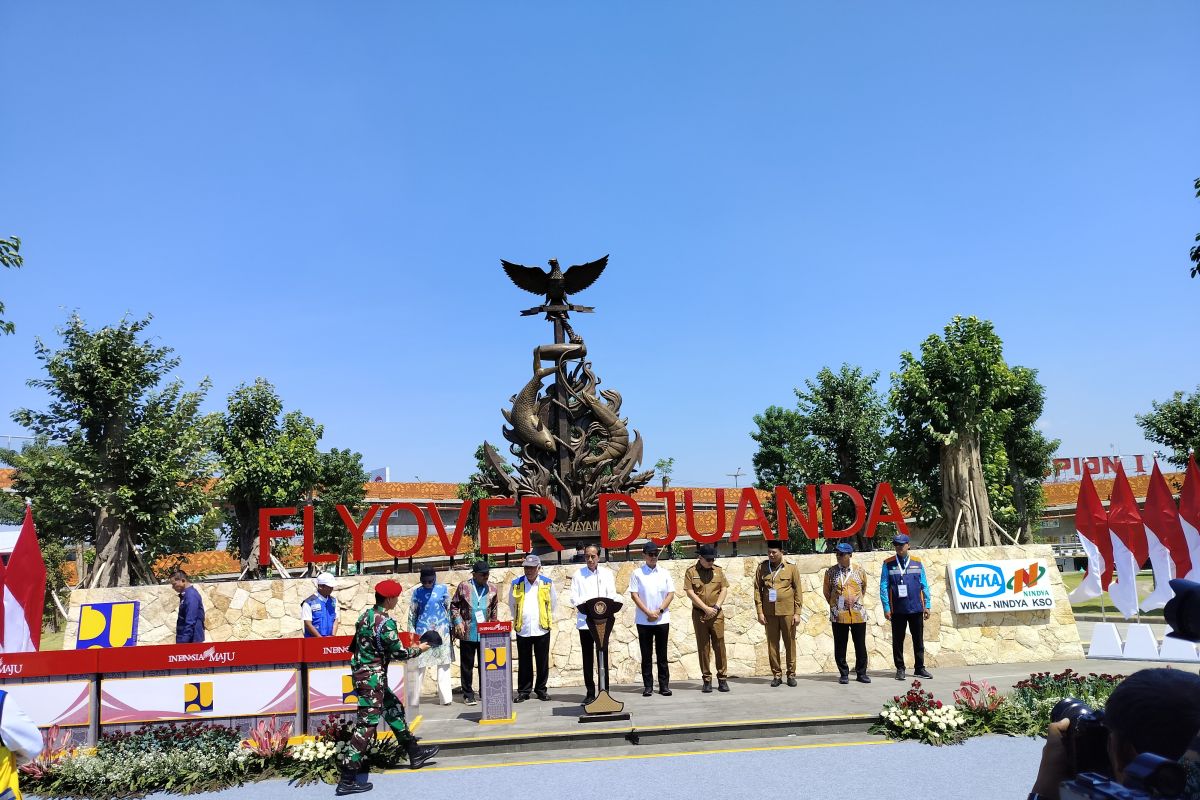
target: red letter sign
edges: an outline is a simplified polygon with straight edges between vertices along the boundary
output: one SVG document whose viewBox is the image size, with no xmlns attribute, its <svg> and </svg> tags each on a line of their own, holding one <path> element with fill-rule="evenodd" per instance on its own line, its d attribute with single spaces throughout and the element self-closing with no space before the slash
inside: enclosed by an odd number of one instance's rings
<svg viewBox="0 0 1200 800">
<path fill-rule="evenodd" d="M 839 484 L 826 484 L 821 486 L 821 499 L 823 530 L 824 539 L 846 538 L 855 534 L 861 525 L 866 509 L 862 496 L 851 486 Z M 833 517 L 832 496 L 835 492 L 847 495 L 851 500 L 854 506 L 855 512 L 853 523 L 846 530 L 837 530 L 834 526 Z"/>
<path fill-rule="evenodd" d="M 368 511 L 361 524 L 355 522 L 348 509 L 344 505 L 338 504 L 336 508 L 343 522 L 351 534 L 352 550 L 352 557 L 354 561 L 359 562 L 363 560 L 363 555 L 362 551 L 364 534 L 379 509 L 376 505 L 369 506 Z"/>
<path fill-rule="evenodd" d="M 642 513 L 639 506 L 631 495 L 617 493 L 602 493 L 599 498 L 601 543 L 604 548 L 625 547 L 636 539 L 640 532 L 642 521 Z M 622 502 L 629 506 L 633 515 L 632 530 L 628 537 L 621 540 L 610 539 L 608 511 L 610 502 Z"/>
<path fill-rule="evenodd" d="M 790 490 L 783 486 L 777 486 L 775 492 L 777 522 L 779 531 L 778 539 L 786 541 L 788 537 L 788 516 L 789 510 L 799 522 L 807 538 L 814 539 L 818 538 L 818 508 L 815 484 L 805 486 L 807 516 L 801 513 L 799 506 Z"/>
<path fill-rule="evenodd" d="M 515 552 L 516 545 L 492 545 L 489 540 L 489 531 L 494 528 L 507 527 L 506 525 L 499 525 L 488 516 L 490 509 L 516 505 L 513 499 L 498 498 L 487 498 L 479 500 L 479 531 L 480 538 L 479 549 L 482 554 L 502 554 Z"/>
<path fill-rule="evenodd" d="M 389 505 L 382 510 L 379 521 L 379 541 L 382 549 L 394 558 L 409 558 L 416 554 L 424 545 L 427 535 L 426 522 L 421 510 L 418 506 L 412 503 L 398 503 Z M 401 550 L 393 547 L 388 536 L 387 527 L 389 518 L 395 511 L 406 510 L 414 515 L 418 529 L 418 533 L 413 545 L 406 549 Z"/>
<path fill-rule="evenodd" d="M 904 515 L 895 497 L 890 483 L 883 482 L 878 484 L 867 520 L 865 533 L 865 537 L 874 537 L 878 524 L 890 522 L 895 524 L 898 533 L 908 534 L 909 531 L 904 520 Z M 891 510 L 886 514 L 882 513 L 885 501 Z"/>
<path fill-rule="evenodd" d="M 306 563 L 329 563 L 338 561 L 339 557 L 337 554 L 314 554 L 314 537 L 315 531 L 313 506 L 309 504 L 303 508 L 303 522 L 304 538 L 303 553 Z"/>
<path fill-rule="evenodd" d="M 259 556 L 260 566 L 267 566 L 270 562 L 270 540 L 274 538 L 290 539 L 294 535 L 294 531 L 285 529 L 281 530 L 274 530 L 270 528 L 270 519 L 275 516 L 293 516 L 296 512 L 296 507 L 289 508 L 265 508 L 259 510 L 259 543 L 260 551 Z M 306 547 L 311 549 L 311 531 L 306 531 L 305 538 Z"/>
<path fill-rule="evenodd" d="M 550 526 L 554 520 L 556 512 L 556 508 L 553 502 L 547 498 L 527 496 L 521 499 L 521 526 L 524 552 L 532 552 L 531 541 L 531 534 L 535 532 L 539 533 L 549 546 L 556 551 L 561 551 L 563 547 L 550 531 Z M 544 519 L 540 522 L 532 520 L 531 513 L 533 505 L 538 505 L 545 509 Z"/>
</svg>

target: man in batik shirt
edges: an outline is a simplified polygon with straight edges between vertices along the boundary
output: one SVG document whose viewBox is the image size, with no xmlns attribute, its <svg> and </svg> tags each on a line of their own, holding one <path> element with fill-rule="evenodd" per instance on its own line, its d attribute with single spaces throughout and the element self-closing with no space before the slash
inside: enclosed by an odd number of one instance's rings
<svg viewBox="0 0 1200 800">
<path fill-rule="evenodd" d="M 860 567 L 851 564 L 853 549 L 851 544 L 843 542 L 836 546 L 837 563 L 825 572 L 823 592 L 830 609 L 830 618 L 833 630 L 835 662 L 839 670 L 839 684 L 849 684 L 849 670 L 846 658 L 848 638 L 852 638 L 855 652 L 855 665 L 856 681 L 869 684 L 871 680 L 867 673 L 867 655 L 865 642 L 866 618 L 863 605 L 867 584 L 866 574 Z"/>
</svg>

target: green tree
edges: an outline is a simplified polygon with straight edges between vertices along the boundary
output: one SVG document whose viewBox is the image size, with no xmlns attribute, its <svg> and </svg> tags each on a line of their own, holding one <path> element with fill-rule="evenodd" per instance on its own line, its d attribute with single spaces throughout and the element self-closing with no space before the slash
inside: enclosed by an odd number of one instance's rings
<svg viewBox="0 0 1200 800">
<path fill-rule="evenodd" d="M 791 410 L 773 406 L 754 418 L 759 430 L 751 435 L 760 446 L 753 460 L 758 488 L 768 490 L 783 484 L 795 493 L 807 484 L 838 483 L 852 486 L 869 498 L 880 478 L 887 453 L 886 442 L 887 408 L 875 387 L 879 373 L 864 374 L 861 368 L 844 363 L 836 373 L 827 367 L 820 370 L 815 380 L 806 380 L 804 389 L 796 389 L 797 407 Z M 853 500 L 843 495 L 834 495 L 837 503 L 833 515 L 835 525 L 842 530 L 850 526 L 854 518 Z M 855 537 L 857 549 L 869 549 L 872 542 L 859 534 Z"/>
<path fill-rule="evenodd" d="M 1200 452 L 1200 385 L 1190 396 L 1178 390 L 1166 402 L 1152 402 L 1150 413 L 1136 415 L 1136 420 L 1148 440 L 1169 448 L 1169 453 L 1158 453 L 1170 463 L 1182 469 L 1186 467 L 1190 453 Z"/>
<path fill-rule="evenodd" d="M 1020 541 L 1031 541 L 1034 523 L 1040 518 L 1044 506 L 1043 480 L 1049 472 L 1053 454 L 1059 448 L 1060 440 L 1047 438 L 1036 425 L 1044 410 L 1044 387 L 1038 382 L 1036 370 L 1016 365 L 1011 369 L 1016 382 L 1009 404 L 1011 416 L 1007 422 L 1001 442 L 1007 469 L 1005 476 L 1007 484 L 1011 489 L 1012 507 L 992 508 L 1002 526 L 1016 530 Z"/>
<path fill-rule="evenodd" d="M 73 524 L 90 519 L 80 532 L 95 546 L 96 555 L 85 585 L 110 588 L 153 579 L 148 565 L 160 554 L 192 550 L 205 536 L 201 522 L 210 504 L 205 489 L 211 474 L 211 455 L 204 445 L 205 429 L 198 410 L 209 385 L 206 379 L 195 392 L 184 392 L 181 381 L 171 381 L 160 389 L 159 384 L 178 364 L 170 348 L 155 346 L 141 337 L 152 317 L 90 331 L 79 316 L 74 314 L 61 332 L 64 346 L 55 352 L 38 339 L 35 350 L 49 377 L 28 381 L 29 386 L 45 389 L 51 398 L 47 410 L 18 409 L 11 417 L 40 437 L 43 444 L 28 456 L 16 456 L 17 489 L 36 499 L 43 496 L 62 506 L 61 512 L 39 503 L 39 516 L 49 512 Z"/>
<path fill-rule="evenodd" d="M 907 351 L 901 354 L 901 371 L 893 374 L 890 404 L 893 412 L 892 473 L 923 523 L 932 522 L 940 512 L 944 523 L 957 528 L 961 546 L 997 544 L 997 516 L 1011 519 L 1022 518 L 1026 527 L 1033 521 L 1029 511 L 1040 508 L 1040 480 L 1049 469 L 1049 454 L 1057 443 L 1047 442 L 1035 428 L 1043 391 L 1033 370 L 1009 367 L 1003 358 L 1003 345 L 990 322 L 971 317 L 955 317 L 944 330 L 944 336 L 931 335 L 922 343 L 920 358 Z M 1019 513 L 1014 506 L 1015 486 L 1020 486 L 1024 511 Z"/>
<path fill-rule="evenodd" d="M 336 448 L 320 454 L 314 517 L 314 546 L 317 553 L 339 553 L 342 569 L 346 566 L 350 541 L 350 533 L 337 510 L 337 505 L 345 505 L 355 519 L 360 519 L 367 507 L 365 486 L 368 476 L 363 466 L 361 454 L 347 449 L 340 450 Z"/>
<path fill-rule="evenodd" d="M 457 485 L 457 497 L 461 500 L 473 502 L 464 529 L 464 534 L 472 539 L 474 543 L 472 551 L 467 556 L 468 560 L 479 558 L 479 527 L 478 500 L 493 496 L 504 483 L 494 466 L 489 460 L 486 448 L 491 447 L 492 461 L 501 465 L 506 473 L 511 473 L 514 469 L 499 456 L 495 448 L 482 443 L 476 448 L 474 455 L 476 470 L 465 481 Z"/>
<path fill-rule="evenodd" d="M 661 483 L 663 491 L 666 491 L 670 484 L 671 478 L 676 460 L 673 456 L 666 458 L 662 458 L 656 461 L 654 469 L 661 477 Z"/>
<path fill-rule="evenodd" d="M 273 386 L 261 377 L 251 385 L 241 385 L 229 396 L 227 412 L 211 415 L 210 443 L 217 456 L 220 478 L 215 489 L 230 509 L 229 521 L 244 573 L 259 575 L 259 508 L 297 507 L 308 501 L 319 479 L 322 462 L 317 446 L 324 428 L 297 410 L 283 414 L 283 404 Z M 272 523 L 278 525 L 287 521 L 276 518 Z"/>
<path fill-rule="evenodd" d="M 21 239 L 14 236 L 9 238 L 0 238 L 0 265 L 6 268 L 17 269 L 23 266 L 23 258 L 20 254 Z M 3 320 L 0 316 L 0 334 L 12 334 L 15 328 L 12 322 Z M 0 301 L 0 315 L 4 314 L 5 308 L 4 303 Z"/>
</svg>

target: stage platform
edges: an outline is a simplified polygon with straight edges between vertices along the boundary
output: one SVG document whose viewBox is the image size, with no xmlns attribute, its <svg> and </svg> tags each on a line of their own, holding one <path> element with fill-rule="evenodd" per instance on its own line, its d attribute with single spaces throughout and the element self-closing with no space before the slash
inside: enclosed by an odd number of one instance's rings
<svg viewBox="0 0 1200 800">
<path fill-rule="evenodd" d="M 699 681 L 672 683 L 673 696 L 642 697 L 640 686 L 613 686 L 613 698 L 624 703 L 630 720 L 580 724 L 582 688 L 551 689 L 549 702 L 532 698 L 515 706 L 516 720 L 508 725 L 480 725 L 480 706 L 464 706 L 456 693 L 453 705 L 440 706 L 428 695 L 422 701 L 417 732 L 425 742 L 442 746 L 441 760 L 489 754 L 541 752 L 681 742 L 763 739 L 796 736 L 826 737 L 843 734 L 865 734 L 885 701 L 907 689 L 912 681 L 897 682 L 892 673 L 872 672 L 872 684 L 838 684 L 836 675 L 799 676 L 797 687 L 770 687 L 770 678 L 730 678 L 731 692 L 702 694 Z M 921 683 L 944 703 L 953 703 L 952 693 L 964 679 L 986 680 L 1004 692 L 1034 671 L 1060 672 L 1068 667 L 1082 673 L 1129 674 L 1142 668 L 1167 666 L 1162 662 L 1081 659 L 1066 661 L 947 668 L 933 671 L 933 679 Z M 1180 664 L 1177 668 L 1195 670 L 1196 664 Z"/>
</svg>

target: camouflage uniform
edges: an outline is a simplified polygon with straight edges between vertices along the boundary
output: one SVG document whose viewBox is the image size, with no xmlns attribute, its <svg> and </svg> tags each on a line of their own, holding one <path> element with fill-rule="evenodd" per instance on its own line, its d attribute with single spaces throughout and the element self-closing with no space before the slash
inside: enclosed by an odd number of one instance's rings
<svg viewBox="0 0 1200 800">
<path fill-rule="evenodd" d="M 407 747 L 416 741 L 407 727 L 403 705 L 390 689 L 387 680 L 387 665 L 390 660 L 405 660 L 417 656 L 420 651 L 417 647 L 404 647 L 400 640 L 397 625 L 380 606 L 372 606 L 357 619 L 354 645 L 356 649 L 351 658 L 350 664 L 358 705 L 356 722 L 352 738 L 345 752 L 345 766 L 348 771 L 364 771 L 368 750 L 376 739 L 376 732 L 381 718 L 390 727 L 401 747 Z"/>
</svg>

